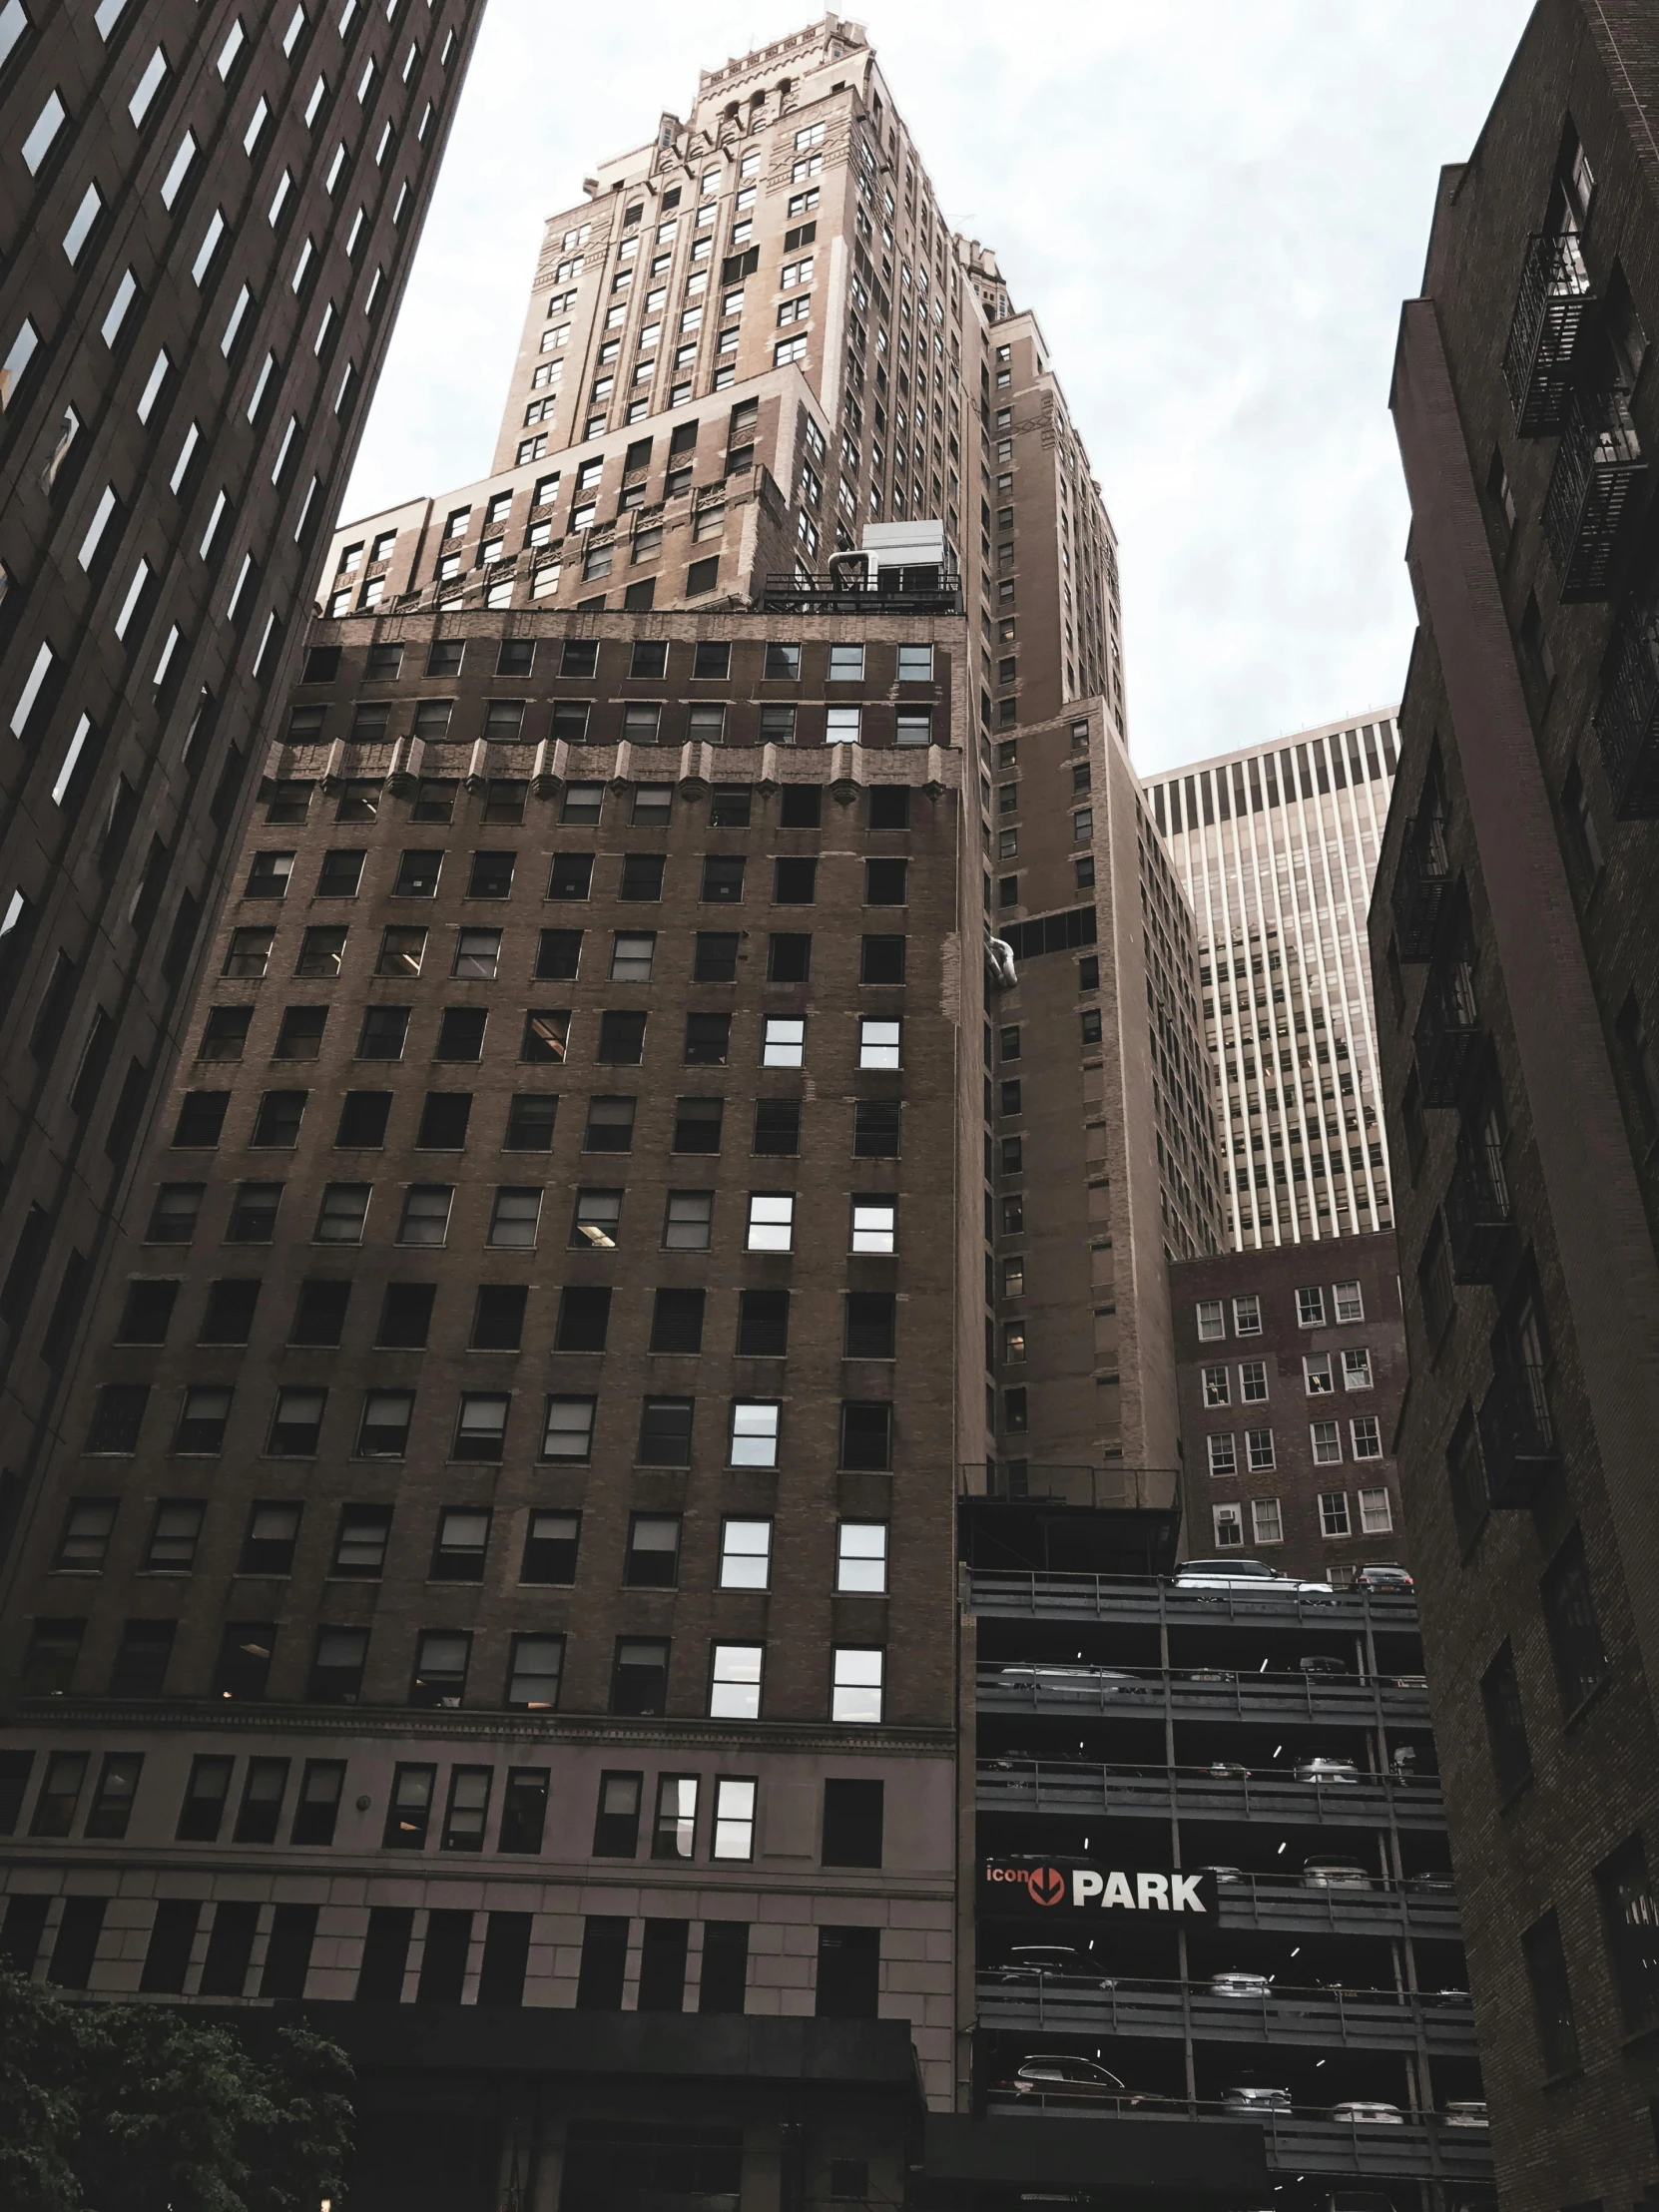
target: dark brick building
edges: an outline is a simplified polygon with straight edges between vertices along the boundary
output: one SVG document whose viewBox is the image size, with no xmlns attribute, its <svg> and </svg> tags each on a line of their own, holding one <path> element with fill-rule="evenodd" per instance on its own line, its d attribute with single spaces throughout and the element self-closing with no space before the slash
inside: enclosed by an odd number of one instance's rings
<svg viewBox="0 0 1659 2212">
<path fill-rule="evenodd" d="M 319 2006 L 358 2055 L 367 2136 L 355 2197 L 370 2212 L 436 2174 L 467 2212 L 519 2185 L 539 2208 L 897 2199 L 918 2112 L 969 2100 L 975 2011 L 956 1518 L 959 1492 L 995 1508 L 1059 1480 L 1167 1562 L 1177 1519 L 1175 1361 L 1166 1262 L 1210 1243 L 1218 1217 L 1193 926 L 1128 762 L 1111 529 L 1032 317 L 986 321 L 980 250 L 949 235 L 861 32 L 831 17 L 703 77 L 694 113 L 609 167 L 548 231 L 493 477 L 337 531 L 305 662 L 290 692 L 115 1257 L 92 1306 L 78 1401 L 25 1534 L 3 1648 L 23 1687 L 0 1751 L 8 1955 L 76 1988 Z"/>
<path fill-rule="evenodd" d="M 1442 175 L 1421 296 L 1404 305 L 1391 399 L 1414 514 L 1408 555 L 1420 621 L 1401 713 L 1402 759 L 1370 917 L 1411 1373 L 1397 1445 L 1503 2201 L 1518 2211 L 1645 2200 L 1659 2175 L 1655 2135 L 1659 1794 L 1653 1686 L 1659 1676 L 1659 1521 L 1652 1462 L 1659 1417 L 1659 1065 L 1652 1040 L 1659 1011 L 1659 682 L 1651 457 L 1659 438 L 1652 338 L 1659 333 L 1659 23 L 1650 7 L 1542 0 L 1470 159 Z"/>
<path fill-rule="evenodd" d="M 6 1043 L 0 1091 L 0 1558 L 56 1435 L 85 1306 L 104 1264 L 132 1153 L 167 1082 L 208 922 L 259 779 L 269 719 L 296 669 L 312 579 L 345 483 L 440 160 L 481 8 L 477 0 L 298 7 L 290 0 L 112 0 L 72 7 L 13 0 L 0 11 L 0 1006 Z"/>
<path fill-rule="evenodd" d="M 1171 1298 L 1176 1337 L 1182 1442 L 1185 1546 L 1190 1555 L 1218 1556 L 1236 1548 L 1305 1578 L 1346 1582 L 1365 1561 L 1406 1561 L 1393 1441 L 1407 1380 L 1394 1239 L 1379 1234 L 1216 1255 L 1171 1265 Z"/>
</svg>

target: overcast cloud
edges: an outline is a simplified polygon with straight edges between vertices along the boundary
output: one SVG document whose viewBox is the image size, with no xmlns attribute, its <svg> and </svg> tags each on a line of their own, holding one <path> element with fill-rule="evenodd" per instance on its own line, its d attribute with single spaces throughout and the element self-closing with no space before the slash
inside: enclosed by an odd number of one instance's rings
<svg viewBox="0 0 1659 2212">
<path fill-rule="evenodd" d="M 883 0 L 866 27 L 953 226 L 994 246 L 1017 305 L 1036 310 L 1121 541 L 1131 744 L 1143 773 L 1394 702 L 1403 679 L 1413 619 L 1401 558 L 1407 517 L 1386 401 L 1398 302 L 1418 286 L 1437 170 L 1470 150 L 1529 12 L 1529 0 Z M 350 515 L 472 479 L 487 470 L 545 216 L 574 204 L 595 164 L 650 139 L 660 111 L 689 112 L 698 71 L 804 25 L 807 5 L 638 0 L 613 14 L 532 0 L 491 0 L 345 510 Z"/>
</svg>

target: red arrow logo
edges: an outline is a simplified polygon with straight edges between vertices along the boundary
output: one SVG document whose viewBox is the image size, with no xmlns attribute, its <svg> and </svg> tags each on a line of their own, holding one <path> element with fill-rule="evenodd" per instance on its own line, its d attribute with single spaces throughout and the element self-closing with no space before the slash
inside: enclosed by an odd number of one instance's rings
<svg viewBox="0 0 1659 2212">
<path fill-rule="evenodd" d="M 1054 1907 L 1063 1903 L 1067 1893 L 1066 1881 L 1062 1871 L 1050 1867 L 1032 1870 L 1027 1877 L 1028 1888 L 1034 1904 L 1045 1907 Z"/>
</svg>

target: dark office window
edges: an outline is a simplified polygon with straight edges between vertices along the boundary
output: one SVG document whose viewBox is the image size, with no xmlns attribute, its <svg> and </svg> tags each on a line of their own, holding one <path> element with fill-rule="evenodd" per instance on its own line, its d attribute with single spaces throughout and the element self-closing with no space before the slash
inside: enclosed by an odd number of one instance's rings
<svg viewBox="0 0 1659 2212">
<path fill-rule="evenodd" d="M 426 1149 L 460 1149 L 465 1146 L 472 1103 L 472 1093 L 446 1092 L 426 1093 L 416 1138 L 416 1147 Z"/>
<path fill-rule="evenodd" d="M 1446 1447 L 1447 1477 L 1454 1519 L 1461 1541 L 1467 1546 L 1487 1515 L 1488 1499 L 1472 1407 L 1465 1406 Z"/>
<path fill-rule="evenodd" d="M 844 1401 L 842 1406 L 840 1464 L 843 1468 L 883 1470 L 891 1467 L 891 1405 L 889 1401 Z"/>
<path fill-rule="evenodd" d="M 144 1762 L 143 1753 L 107 1753 L 103 1759 L 95 1794 L 86 1818 L 83 1835 L 89 1840 L 122 1840 L 126 1836 Z"/>
<path fill-rule="evenodd" d="M 538 1854 L 542 1847 L 548 1798 L 550 1769 L 542 1768 L 510 1768 L 507 1774 L 497 1849 L 504 1853 Z"/>
<path fill-rule="evenodd" d="M 756 1154 L 788 1156 L 798 1155 L 800 1148 L 801 1101 L 794 1099 L 763 1099 L 756 1102 L 753 1149 Z"/>
<path fill-rule="evenodd" d="M 170 1280 L 136 1279 L 130 1282 L 116 1341 L 124 1344 L 159 1345 L 165 1343 L 180 1284 Z"/>
<path fill-rule="evenodd" d="M 683 2011 L 690 1924 L 684 1920 L 646 1918 L 644 1922 L 637 2003 L 639 2012 L 678 2012 Z"/>
<path fill-rule="evenodd" d="M 1539 1583 L 1540 1598 L 1554 1661 L 1563 1712 L 1570 1716 L 1607 1677 L 1608 1663 L 1595 1608 L 1590 1574 L 1580 1531 L 1575 1528 L 1564 1540 Z"/>
<path fill-rule="evenodd" d="M 638 1065 L 642 1058 L 647 1016 L 642 1012 L 609 1010 L 601 1013 L 599 1038 L 595 1056 L 600 1063 L 620 1065 Z"/>
<path fill-rule="evenodd" d="M 164 1899 L 158 1903 L 140 1980 L 141 1993 L 178 1994 L 183 1992 L 202 1909 L 201 1901 L 193 1899 Z"/>
<path fill-rule="evenodd" d="M 594 855 L 584 852 L 559 852 L 554 854 L 551 866 L 548 894 L 551 899 L 586 900 L 590 894 Z M 560 932 L 565 935 L 580 934 L 575 932 Z"/>
<path fill-rule="evenodd" d="M 1450 1322 L 1455 1309 L 1455 1299 L 1447 1247 L 1440 1219 L 1437 1213 L 1430 1226 L 1417 1269 L 1417 1279 L 1424 1329 L 1430 1345 L 1436 1345 Z"/>
<path fill-rule="evenodd" d="M 222 1699 L 260 1700 L 265 1698 L 276 1630 L 275 1624 L 267 1622 L 231 1622 L 224 1628 L 210 1694 Z"/>
<path fill-rule="evenodd" d="M 481 1056 L 487 1023 L 487 1009 L 451 1006 L 443 1008 L 433 1058 L 440 1062 L 476 1062 Z"/>
<path fill-rule="evenodd" d="M 612 1292 L 606 1287 L 568 1286 L 561 1292 L 555 1338 L 555 1350 L 567 1352 L 604 1352 L 606 1345 Z"/>
<path fill-rule="evenodd" d="M 382 1848 L 413 1851 L 424 1850 L 429 1834 L 436 1770 L 431 1764 L 400 1764 L 395 1768 L 382 1839 Z"/>
<path fill-rule="evenodd" d="M 294 1345 L 335 1346 L 339 1344 L 351 1288 L 349 1280 L 307 1279 L 301 1282 L 293 1319 L 288 1334 L 288 1342 Z"/>
<path fill-rule="evenodd" d="M 673 1588 L 678 1580 L 681 1523 L 678 1514 L 637 1514 L 632 1515 L 623 1581 L 630 1587 Z"/>
<path fill-rule="evenodd" d="M 363 1945 L 355 1995 L 358 2002 L 396 2003 L 401 2001 L 413 1929 L 413 1909 L 401 1907 L 371 1907 Z"/>
<path fill-rule="evenodd" d="M 844 1335 L 844 1353 L 846 1358 L 887 1360 L 895 1357 L 896 1296 L 891 1292 L 855 1292 L 845 1294 Z"/>
<path fill-rule="evenodd" d="M 130 1620 L 126 1622 L 111 1673 L 110 1696 L 121 1699 L 151 1699 L 162 1697 L 176 1633 L 176 1622 L 164 1620 Z"/>
<path fill-rule="evenodd" d="M 597 1095 L 589 1099 L 588 1119 L 583 1138 L 583 1151 L 625 1154 L 632 1151 L 637 1101 L 634 1097 Z"/>
<path fill-rule="evenodd" d="M 662 898 L 666 856 L 659 853 L 630 853 L 623 855 L 618 890 L 618 898 L 639 901 L 656 901 Z"/>
<path fill-rule="evenodd" d="M 1606 1941 L 1625 2032 L 1634 2035 L 1659 2024 L 1659 1914 L 1643 1839 L 1638 1833 L 1597 1869 L 1596 1878 Z"/>
<path fill-rule="evenodd" d="M 823 789 L 818 784 L 785 784 L 780 791 L 779 823 L 781 828 L 790 829 L 806 828 L 815 829 L 821 826 Z"/>
<path fill-rule="evenodd" d="M 658 1289 L 655 1295 L 650 1351 L 654 1353 L 695 1355 L 701 1351 L 706 1293 L 700 1289 Z"/>
<path fill-rule="evenodd" d="M 242 1996 L 245 1990 L 259 1919 L 259 1906 L 252 1902 L 222 1901 L 216 1907 L 198 1990 L 204 1996 Z"/>
<path fill-rule="evenodd" d="M 297 1846 L 327 1846 L 333 1842 L 345 1771 L 343 1761 L 309 1760 L 303 1769 L 290 1830 L 290 1842 Z"/>
<path fill-rule="evenodd" d="M 469 1349 L 517 1351 L 521 1346 L 527 1295 L 526 1286 L 489 1284 L 480 1286 L 477 1293 Z"/>
<path fill-rule="evenodd" d="M 103 1897 L 70 1896 L 65 1901 L 47 1978 L 54 1986 L 82 1989 L 88 1988 L 109 1900 Z"/>
<path fill-rule="evenodd" d="M 473 852 L 466 896 L 476 898 L 504 898 L 510 895 L 513 881 L 515 855 L 512 851 L 492 850 L 477 850 Z"/>
<path fill-rule="evenodd" d="M 859 1158 L 896 1157 L 900 1152 L 901 1106 L 897 1099 L 862 1099 L 855 1102 L 854 1113 L 853 1154 Z"/>
<path fill-rule="evenodd" d="M 224 1091 L 197 1090 L 186 1093 L 181 1104 L 172 1140 L 174 1148 L 212 1148 L 218 1145 L 231 1093 Z"/>
<path fill-rule="evenodd" d="M 812 936 L 808 932 L 772 933 L 768 941 L 768 980 L 777 983 L 806 983 L 811 977 Z"/>
<path fill-rule="evenodd" d="M 528 1584 L 569 1585 L 575 1582 L 580 1532 L 580 1514 L 575 1512 L 533 1509 L 529 1515 L 519 1579 Z"/>
<path fill-rule="evenodd" d="M 307 1702 L 335 1704 L 355 1704 L 359 1697 L 368 1644 L 368 1630 L 359 1628 L 323 1627 L 317 1632 L 307 1690 Z"/>
<path fill-rule="evenodd" d="M 490 1912 L 487 1917 L 476 2001 L 480 2006 L 514 2007 L 522 2005 L 533 1917 L 529 1913 Z"/>
<path fill-rule="evenodd" d="M 177 1840 L 210 1843 L 218 1842 L 226 1807 L 234 1762 L 231 1757 L 218 1755 L 197 1755 L 194 1760 L 176 1830 Z"/>
<path fill-rule="evenodd" d="M 359 1032 L 356 1057 L 366 1059 L 400 1060 L 404 1051 L 409 1015 L 409 1008 L 392 1005 L 372 1005 L 365 1010 Z"/>
<path fill-rule="evenodd" d="M 677 1100 L 673 1144 L 673 1149 L 678 1152 L 718 1153 L 721 1147 L 724 1101 L 720 1098 L 683 1097 Z"/>
<path fill-rule="evenodd" d="M 683 1052 L 684 1064 L 726 1066 L 730 1056 L 731 1015 L 723 1012 L 694 1012 L 687 1015 Z"/>
<path fill-rule="evenodd" d="M 670 1646 L 667 1639 L 619 1637 L 616 1644 L 611 1691 L 610 1710 L 614 1715 L 659 1716 L 665 1711 Z"/>
<path fill-rule="evenodd" d="M 392 895 L 404 897 L 435 897 L 442 864 L 442 851 L 409 849 L 401 852 Z"/>
<path fill-rule="evenodd" d="M 39 1954 L 50 1899 L 46 1894 L 16 1893 L 7 1902 L 3 1919 L 0 1923 L 0 1965 L 26 1977 L 31 1974 Z"/>
<path fill-rule="evenodd" d="M 420 1349 L 426 1345 L 435 1293 L 435 1284 L 391 1283 L 385 1289 L 375 1340 L 377 1348 Z"/>
<path fill-rule="evenodd" d="M 690 1397 L 648 1396 L 643 1401 L 637 1456 L 640 1465 L 665 1466 L 689 1466 L 691 1461 L 694 1402 Z"/>
<path fill-rule="evenodd" d="M 783 1290 L 746 1289 L 740 1292 L 737 1349 L 740 1357 L 782 1359 L 788 1355 L 791 1293 Z"/>
<path fill-rule="evenodd" d="M 617 2011 L 621 2009 L 630 1925 L 626 1917 L 588 1916 L 584 1926 L 576 2004 L 580 2010 Z"/>
<path fill-rule="evenodd" d="M 411 1706 L 429 1709 L 455 1709 L 462 1703 L 470 1657 L 471 1632 L 426 1630 L 419 1632 L 409 1697 Z"/>
<path fill-rule="evenodd" d="M 741 2014 L 745 2008 L 748 1972 L 749 1923 L 718 1921 L 705 1923 L 700 1989 L 699 2010 L 712 2014 Z"/>
<path fill-rule="evenodd" d="M 1500 1797 L 1505 1799 L 1531 1776 L 1531 1763 L 1524 1714 L 1511 1644 L 1505 1641 L 1481 1678 L 1481 1695 L 1493 1766 Z"/>
<path fill-rule="evenodd" d="M 879 1989 L 879 1929 L 819 1927 L 816 2014 L 830 2018 L 876 2017 Z"/>
<path fill-rule="evenodd" d="M 23 1750 L 0 1750 L 0 1836 L 12 1836 L 16 1831 L 34 1762 L 34 1753 Z"/>
<path fill-rule="evenodd" d="M 275 1906 L 259 1993 L 263 1998 L 296 2000 L 304 1996 L 319 1912 L 316 1904 L 278 1904 Z"/>
<path fill-rule="evenodd" d="M 89 1754 L 82 1752 L 61 1751 L 50 1753 L 30 1829 L 32 1837 L 60 1838 L 70 1835 L 89 1763 Z"/>
<path fill-rule="evenodd" d="M 445 1852 L 481 1852 L 484 1846 L 494 1769 L 487 1766 L 455 1765 L 450 1771 L 448 1796 L 440 1845 Z"/>
<path fill-rule="evenodd" d="M 551 1149 L 559 1099 L 553 1094 L 515 1094 L 511 1097 L 502 1149 L 546 1151 Z"/>
<path fill-rule="evenodd" d="M 736 933 L 700 931 L 695 934 L 692 980 L 707 982 L 735 982 L 741 938 Z"/>
<path fill-rule="evenodd" d="M 197 1342 L 206 1345 L 244 1345 L 248 1343 L 261 1289 L 258 1279 L 223 1279 L 212 1283 Z"/>
<path fill-rule="evenodd" d="M 822 1862 L 827 1866 L 879 1868 L 882 1863 L 884 1785 L 880 1780 L 830 1779 L 826 1780 L 823 1819 Z"/>
<path fill-rule="evenodd" d="M 907 939 L 902 935 L 879 935 L 865 934 L 861 940 L 860 982 L 871 985 L 902 984 L 905 980 Z"/>
<path fill-rule="evenodd" d="M 773 903 L 811 904 L 816 902 L 816 879 L 817 859 L 808 855 L 775 858 Z M 774 976 L 774 980 L 790 979 Z"/>
<path fill-rule="evenodd" d="M 23 1667 L 21 1687 L 28 1696 L 56 1696 L 68 1693 L 85 1633 L 85 1619 L 72 1617 L 39 1617 L 33 1625 Z"/>
<path fill-rule="evenodd" d="M 902 858 L 870 858 L 865 860 L 865 879 L 864 900 L 865 904 L 904 904 L 907 896 L 907 861 Z"/>
<path fill-rule="evenodd" d="M 1546 2079 L 1577 2072 L 1580 2064 L 1579 2042 L 1565 1955 L 1557 1916 L 1552 1910 L 1523 1934 L 1521 1943 L 1533 2001 L 1542 2062 Z"/>
<path fill-rule="evenodd" d="M 868 823 L 871 830 L 907 830 L 910 825 L 910 789 L 906 785 L 872 787 L 868 794 Z"/>
<path fill-rule="evenodd" d="M 488 1507 L 445 1508 L 439 1515 L 429 1573 L 431 1579 L 477 1582 L 482 1579 L 490 1529 L 491 1513 Z"/>
<path fill-rule="evenodd" d="M 709 854 L 704 859 L 701 894 L 703 902 L 740 902 L 743 896 L 745 859 L 742 855 Z"/>
</svg>

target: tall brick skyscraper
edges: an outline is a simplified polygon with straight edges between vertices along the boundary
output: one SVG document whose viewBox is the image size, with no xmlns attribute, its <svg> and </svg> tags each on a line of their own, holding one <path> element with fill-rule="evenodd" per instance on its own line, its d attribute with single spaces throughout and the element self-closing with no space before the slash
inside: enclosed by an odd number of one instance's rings
<svg viewBox="0 0 1659 2212">
<path fill-rule="evenodd" d="M 564 2206 L 899 2197 L 916 2076 L 935 2109 L 968 2098 L 974 2024 L 955 1507 L 1056 1494 L 1166 1559 L 1175 1539 L 1176 1398 L 1166 1260 L 1211 1248 L 1219 1221 L 1192 923 L 1128 763 L 1112 534 L 1033 317 L 1010 313 L 993 258 L 949 234 L 861 31 L 832 17 L 726 67 L 549 227 L 492 475 L 338 532 L 309 639 L 119 1257 L 93 1319 L 82 1405 L 30 1528 L 5 1648 L 24 1689 L 2 1758 L 16 1827 L 4 1944 L 77 1986 L 331 2004 L 363 2072 L 365 2207 L 442 2179 L 451 2204 Z"/>
<path fill-rule="evenodd" d="M 7 0 L 0 8 L 0 1115 L 6 1171 L 0 1205 L 0 1562 L 59 1429 L 66 1377 L 130 1162 L 176 1054 L 205 917 L 214 912 L 260 771 L 265 734 L 297 664 L 306 595 L 348 474 L 451 121 L 482 0 Z"/>
<path fill-rule="evenodd" d="M 1440 179 L 1421 294 L 1403 306 L 1391 399 L 1413 514 L 1408 555 L 1420 622 L 1400 716 L 1401 762 L 1370 918 L 1411 1372 L 1397 1445 L 1492 2113 L 1498 2180 L 1506 2208 L 1651 2202 L 1658 2178 L 1659 1731 L 1659 1496 L 1653 1476 L 1659 1382 L 1659 633 L 1651 457 L 1659 443 L 1653 340 L 1659 333 L 1659 20 L 1648 6 L 1541 0 L 1471 156 Z"/>
</svg>

